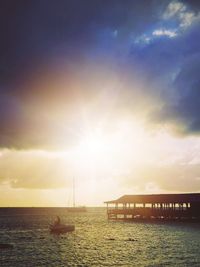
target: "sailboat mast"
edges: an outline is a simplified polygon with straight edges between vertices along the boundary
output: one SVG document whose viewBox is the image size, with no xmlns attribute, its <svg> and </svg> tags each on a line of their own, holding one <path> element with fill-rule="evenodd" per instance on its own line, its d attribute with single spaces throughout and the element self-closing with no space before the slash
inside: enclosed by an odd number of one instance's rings
<svg viewBox="0 0 200 267">
<path fill-rule="evenodd" d="M 75 207 L 75 178 L 73 178 L 73 207 Z"/>
</svg>

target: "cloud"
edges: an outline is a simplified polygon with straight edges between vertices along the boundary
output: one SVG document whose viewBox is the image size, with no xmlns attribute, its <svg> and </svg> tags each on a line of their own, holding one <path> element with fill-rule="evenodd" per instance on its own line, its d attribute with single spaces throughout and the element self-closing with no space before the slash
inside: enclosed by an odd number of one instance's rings
<svg viewBox="0 0 200 267">
<path fill-rule="evenodd" d="M 145 131 L 136 134 L 136 127 L 134 133 L 127 136 L 122 136 L 121 139 L 127 142 L 118 141 L 119 146 L 114 146 L 112 151 L 108 150 L 102 158 L 100 155 L 92 156 L 87 154 L 87 151 L 78 151 L 70 150 L 66 152 L 54 152 L 38 150 L 11 150 L 5 149 L 0 151 L 0 182 L 1 186 L 9 186 L 14 189 L 48 189 L 71 188 L 72 184 L 72 177 L 77 177 L 79 190 L 88 190 L 91 180 L 97 188 L 101 185 L 101 189 L 106 187 L 107 179 L 111 187 L 115 186 L 118 187 L 117 191 L 135 188 L 135 192 L 139 193 L 144 191 L 148 192 L 175 191 L 195 191 L 199 190 L 200 182 L 200 173 L 199 169 L 200 161 L 200 142 L 198 137 L 182 138 L 175 138 L 166 133 L 145 137 L 144 135 Z M 131 140 L 134 135 L 139 136 L 137 140 Z"/>
<path fill-rule="evenodd" d="M 163 37 L 174 38 L 178 36 L 179 35 L 181 35 L 194 24 L 195 24 L 199 23 L 200 19 L 200 14 L 199 10 L 197 11 L 193 11 L 185 4 L 181 2 L 175 1 L 171 1 L 168 5 L 164 7 L 164 11 L 161 15 L 158 19 L 154 26 L 154 29 L 149 31 L 149 30 L 145 33 L 135 39 L 135 43 L 146 44 L 150 44 L 155 41 L 153 40 L 156 38 Z"/>
<path fill-rule="evenodd" d="M 129 180 L 128 185 L 134 186 L 136 183 L 140 191 L 147 190 L 149 185 L 153 183 L 154 187 L 153 190 L 154 194 L 156 189 L 157 191 L 174 192 L 198 192 L 200 189 L 200 178 L 199 164 L 191 165 L 188 164 L 184 165 L 173 164 L 175 165 L 161 166 L 143 166 L 143 168 L 135 171 L 134 176 L 130 177 Z M 152 191 L 152 189 L 150 186 L 148 193 Z"/>
<path fill-rule="evenodd" d="M 123 176 L 127 178 L 121 179 L 121 187 L 134 188 L 137 184 L 137 193 L 148 192 L 146 193 L 175 192 L 198 192 L 200 189 L 199 175 L 200 176 L 199 166 L 200 162 L 200 145 L 198 137 L 176 138 L 166 135 L 168 136 L 162 135 L 155 138 L 153 148 L 150 153 L 152 162 L 139 162 L 139 164 L 129 166 L 129 173 Z"/>
<path fill-rule="evenodd" d="M 31 191 L 38 206 L 45 195 L 45 203 L 49 203 L 47 198 L 58 199 L 63 188 L 63 204 L 66 198 L 65 189 L 71 188 L 71 180 L 75 173 L 80 180 L 79 194 L 84 202 L 86 193 L 90 203 L 95 202 L 100 191 L 110 197 L 110 187 L 117 194 L 138 192 L 184 192 L 200 190 L 200 148 L 199 144 L 200 122 L 200 80 L 199 75 L 200 63 L 200 33 L 199 29 L 200 5 L 198 1 L 161 1 L 157 0 L 143 1 L 99 1 L 88 0 L 66 1 L 45 0 L 28 2 L 0 1 L 0 31 L 1 35 L 0 52 L 0 190 L 3 195 L 4 202 L 8 204 L 7 191 L 14 204 L 18 198 L 20 205 L 31 202 Z M 95 129 L 103 129 L 106 135 L 114 136 L 121 122 L 122 129 L 126 131 L 126 122 L 130 123 L 140 121 L 146 133 L 155 136 L 163 131 L 174 133 L 175 137 L 164 137 L 146 138 L 136 129 L 127 129 L 128 135 L 122 135 L 114 149 L 114 153 L 107 153 L 100 164 L 93 164 L 83 155 L 79 159 L 72 152 L 83 138 L 84 134 Z M 99 198 L 99 203 L 104 200 L 103 193 Z"/>
<path fill-rule="evenodd" d="M 16 188 L 39 189 L 60 188 L 66 187 L 70 185 L 72 175 L 71 171 L 67 165 L 65 157 L 58 153 L 53 153 L 42 151 L 35 151 L 31 150 L 27 151 L 23 151 L 11 150 L 6 149 L 1 151 L 0 158 L 0 184 L 9 184 L 11 187 Z"/>
<path fill-rule="evenodd" d="M 184 3 L 176 1 L 172 1 L 168 6 L 165 11 L 163 15 L 163 19 L 167 20 L 171 19 L 178 20 L 179 26 L 181 29 L 185 29 L 187 28 L 193 23 L 199 20 L 200 18 L 200 13 L 195 14 L 195 12 L 191 11 Z"/>
<path fill-rule="evenodd" d="M 144 80 L 148 80 L 149 86 L 147 93 L 160 95 L 160 102 L 155 105 L 152 114 L 149 114 L 149 121 L 153 121 L 157 124 L 168 126 L 175 132 L 181 134 L 199 134 L 199 120 L 198 116 L 199 112 L 199 92 L 198 88 L 200 84 L 198 72 L 200 59 L 200 53 L 199 44 L 200 42 L 199 27 L 198 23 L 194 22 L 187 30 L 172 38 L 167 38 L 162 32 L 158 32 L 161 36 L 148 40 L 145 45 L 141 45 L 141 43 L 134 43 L 131 52 L 131 58 L 133 66 L 137 66 L 138 75 Z"/>
<path fill-rule="evenodd" d="M 39 4 L 37 2 L 15 4 L 11 12 L 11 3 L 0 3 L 0 13 L 1 21 L 0 26 L 1 38 L 5 41 L 0 43 L 0 105 L 0 131 L 0 146 L 12 148 L 50 148 L 54 149 L 65 147 L 77 141 L 77 134 L 80 130 L 82 122 L 88 113 L 89 119 L 95 114 L 107 113 L 108 119 L 112 121 L 113 117 L 110 106 L 117 111 L 126 109 L 126 104 L 129 99 L 129 91 L 123 88 L 127 87 L 126 68 L 121 71 L 121 63 L 129 52 L 131 35 L 142 31 L 152 19 L 151 10 L 147 14 L 145 6 L 128 0 L 125 5 L 121 2 L 106 1 L 104 4 L 100 1 L 61 1 L 57 3 L 53 1 L 44 1 Z M 123 93 L 124 104 L 112 104 L 122 98 Z M 108 110 L 103 113 L 102 108 L 107 103 Z M 152 0 L 150 10 L 157 8 Z"/>
<path fill-rule="evenodd" d="M 154 30 L 152 34 L 152 35 L 157 36 L 167 36 L 171 38 L 175 37 L 177 35 L 175 30 L 171 30 L 161 29 L 156 29 L 158 30 Z"/>
<path fill-rule="evenodd" d="M 172 85 L 176 89 L 177 95 L 177 99 L 174 103 L 166 102 L 162 108 L 158 112 L 156 116 L 158 120 L 171 124 L 175 130 L 179 133 L 184 134 L 198 134 L 200 130 L 200 123 L 198 115 L 200 111 L 199 106 L 200 108 L 199 96 L 200 98 L 199 91 L 200 81 L 198 73 L 200 66 L 199 64 L 200 60 L 200 53 L 197 53 L 196 55 L 189 57 L 183 61 L 182 67 L 176 77 Z"/>
<path fill-rule="evenodd" d="M 187 8 L 186 7 L 183 3 L 174 1 L 170 3 L 167 8 L 163 15 L 164 20 L 165 19 L 168 19 L 173 17 L 177 15 L 177 14 L 184 13 L 185 13 Z"/>
<path fill-rule="evenodd" d="M 117 117 L 128 116 L 139 116 L 145 120 L 162 126 L 168 124 L 178 132 L 183 132 L 187 134 L 199 132 L 198 111 L 198 89 L 199 79 L 196 71 L 199 58 L 199 45 L 200 39 L 198 26 L 199 12 L 197 5 L 174 1 L 163 3 L 159 1 L 150 1 L 148 8 L 145 1 L 136 3 L 132 1 L 121 2 L 105 1 L 86 1 L 60 1 L 56 3 L 52 1 L 34 2 L 30 4 L 17 4 L 10 14 L 10 3 L 1 3 L 0 14 L 2 23 L 0 24 L 1 36 L 4 41 L 0 45 L 0 147 L 59 149 L 65 149 L 79 140 L 80 130 L 87 119 L 94 126 L 102 122 L 106 125 L 106 129 L 114 127 Z"/>
</svg>

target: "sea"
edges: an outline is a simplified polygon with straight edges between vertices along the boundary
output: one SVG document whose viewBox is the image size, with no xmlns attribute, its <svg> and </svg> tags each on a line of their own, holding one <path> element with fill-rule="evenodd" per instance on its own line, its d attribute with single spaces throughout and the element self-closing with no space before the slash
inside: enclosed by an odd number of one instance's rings
<svg viewBox="0 0 200 267">
<path fill-rule="evenodd" d="M 200 225 L 197 223 L 173 222 L 147 222 L 125 222 L 107 221 L 106 209 L 102 208 L 88 208 L 86 212 L 79 213 L 73 212 L 69 212 L 64 208 L 0 208 L 0 244 L 11 244 L 13 248 L 0 249 L 0 266 L 3 267 L 38 267 L 42 266 L 53 267 L 77 266 L 81 267 L 116 266 L 139 266 L 152 267 L 171 266 L 190 267 L 195 266 L 200 267 Z M 58 215 L 63 223 L 75 224 L 75 231 L 70 233 L 59 235 L 50 234 L 49 229 L 49 225 L 54 219 Z"/>
</svg>

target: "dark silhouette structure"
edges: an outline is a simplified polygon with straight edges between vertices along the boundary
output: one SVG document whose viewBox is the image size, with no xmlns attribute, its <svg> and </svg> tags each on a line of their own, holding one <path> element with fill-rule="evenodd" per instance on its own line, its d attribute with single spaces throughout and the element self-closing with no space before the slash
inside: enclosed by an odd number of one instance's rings
<svg viewBox="0 0 200 267">
<path fill-rule="evenodd" d="M 107 204 L 107 214 L 109 220 L 126 220 L 149 219 L 172 220 L 187 220 L 200 221 L 200 193 L 190 193 L 185 194 L 164 194 L 142 195 L 125 195 L 116 200 L 108 201 L 104 202 Z"/>
</svg>

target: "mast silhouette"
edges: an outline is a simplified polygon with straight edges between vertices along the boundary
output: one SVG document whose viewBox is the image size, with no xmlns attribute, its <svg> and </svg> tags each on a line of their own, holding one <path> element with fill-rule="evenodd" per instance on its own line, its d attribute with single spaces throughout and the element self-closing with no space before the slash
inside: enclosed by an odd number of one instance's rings
<svg viewBox="0 0 200 267">
<path fill-rule="evenodd" d="M 73 206 L 75 209 L 75 178 L 73 176 Z"/>
<path fill-rule="evenodd" d="M 73 200 L 72 200 L 73 202 L 71 206 L 68 206 L 67 210 L 70 212 L 85 212 L 87 211 L 85 206 L 76 207 L 76 197 L 75 184 L 76 186 L 75 181 L 75 177 L 73 177 L 73 186 L 72 184 L 73 190 L 72 189 L 73 193 Z"/>
</svg>

